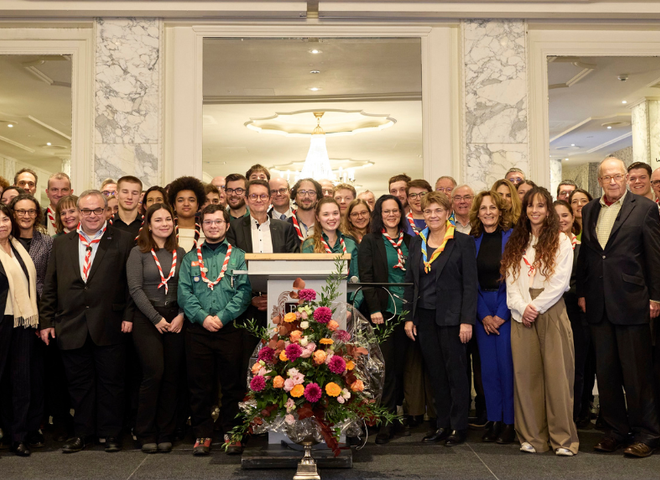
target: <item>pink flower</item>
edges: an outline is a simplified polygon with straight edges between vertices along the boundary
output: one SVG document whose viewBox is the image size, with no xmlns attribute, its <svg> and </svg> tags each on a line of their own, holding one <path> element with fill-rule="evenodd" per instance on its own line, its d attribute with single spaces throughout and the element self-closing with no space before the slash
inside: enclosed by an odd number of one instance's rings
<svg viewBox="0 0 660 480">
<path fill-rule="evenodd" d="M 285 417 L 285 422 L 289 425 L 291 425 L 295 423 L 295 417 L 291 414 L 287 414 Z"/>
<path fill-rule="evenodd" d="M 295 385 L 294 381 L 290 378 L 287 378 L 284 383 L 284 390 L 287 392 L 291 391 Z"/>
<path fill-rule="evenodd" d="M 343 374 L 346 368 L 346 364 L 343 358 L 338 355 L 334 355 L 328 365 L 329 370 L 337 375 Z"/>
<path fill-rule="evenodd" d="M 301 358 L 305 358 L 305 359 L 310 357 L 311 356 L 313 352 L 310 350 L 306 348 L 303 351 L 302 355 L 301 353 Z"/>
<path fill-rule="evenodd" d="M 332 314 L 332 310 L 327 307 L 319 307 L 314 311 L 313 316 L 316 321 L 320 323 L 326 324 L 331 320 Z"/>
<path fill-rule="evenodd" d="M 315 290 L 311 289 L 303 289 L 298 292 L 299 298 L 300 300 L 305 301 L 314 301 L 316 298 L 316 294 Z"/>
<path fill-rule="evenodd" d="M 293 343 L 293 344 L 288 345 L 285 350 L 286 355 L 289 360 L 289 361 L 293 362 L 299 358 L 303 352 L 303 349 L 297 344 Z"/>
<path fill-rule="evenodd" d="M 320 400 L 322 396 L 322 391 L 318 384 L 314 383 L 311 383 L 306 386 L 304 393 L 305 398 L 310 402 L 314 403 Z"/>
<path fill-rule="evenodd" d="M 335 354 L 331 352 L 333 351 L 329 351 L 327 354 L 325 362 L 326 366 L 327 365 L 329 364 L 331 360 L 334 355 Z"/>
<path fill-rule="evenodd" d="M 345 402 L 345 400 L 343 396 L 340 395 L 336 397 L 336 400 L 339 402 L 337 403 L 344 404 Z"/>
<path fill-rule="evenodd" d="M 302 384 L 304 381 L 305 377 L 302 373 L 298 373 L 291 377 L 291 381 L 292 380 L 294 385 Z"/>
<path fill-rule="evenodd" d="M 301 318 L 304 320 L 307 320 L 308 319 L 308 315 L 306 311 L 303 311 L 301 314 Z"/>
<path fill-rule="evenodd" d="M 257 375 L 251 380 L 250 385 L 251 390 L 258 392 L 262 391 L 265 387 L 266 384 L 265 379 L 263 376 Z"/>
<path fill-rule="evenodd" d="M 273 363 L 274 356 L 275 352 L 272 348 L 266 346 L 261 349 L 258 354 L 258 359 L 263 361 L 267 363 Z"/>
<path fill-rule="evenodd" d="M 342 342 L 346 342 L 350 340 L 351 336 L 347 331 L 343 330 L 338 330 L 334 332 L 333 337 L 338 341 Z"/>
<path fill-rule="evenodd" d="M 285 408 L 286 406 L 287 413 L 290 413 L 296 409 L 296 406 L 294 401 L 292 398 L 288 398 L 287 402 L 285 404 Z"/>
</svg>

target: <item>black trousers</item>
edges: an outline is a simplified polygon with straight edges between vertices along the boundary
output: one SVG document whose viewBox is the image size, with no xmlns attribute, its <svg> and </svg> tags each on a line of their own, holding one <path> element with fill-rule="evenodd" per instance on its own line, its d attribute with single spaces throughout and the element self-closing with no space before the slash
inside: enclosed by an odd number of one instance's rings
<svg viewBox="0 0 660 480">
<path fill-rule="evenodd" d="M 434 390 L 435 403 L 438 428 L 450 427 L 455 430 L 465 430 L 468 426 L 469 383 L 466 374 L 467 365 L 465 345 L 461 343 L 459 336 L 460 326 L 439 327 L 435 321 L 436 311 L 418 308 L 417 336 Z"/>
<path fill-rule="evenodd" d="M 89 437 L 96 435 L 100 437 L 118 437 L 121 431 L 124 411 L 125 363 L 125 343 L 107 346 L 96 346 L 89 336 L 82 348 L 71 350 L 62 350 L 62 358 L 64 363 L 72 406 L 75 410 L 74 421 L 74 431 L 76 436 Z"/>
<path fill-rule="evenodd" d="M 381 405 L 387 408 L 389 412 L 396 413 L 397 405 L 403 404 L 403 383 L 406 348 L 406 337 L 403 321 L 396 326 L 391 334 L 380 346 L 385 362 L 385 375 L 383 392 L 381 400 Z M 386 312 L 383 316 L 387 318 L 391 317 L 392 313 Z M 390 321 L 395 323 L 399 317 L 397 316 Z"/>
<path fill-rule="evenodd" d="M 591 336 L 589 327 L 584 324 L 584 315 L 579 309 L 577 305 L 569 305 L 567 302 L 567 313 L 572 327 L 574 347 L 575 359 L 574 401 L 573 416 L 574 421 L 577 421 L 583 411 L 582 404 L 584 400 L 585 376 L 587 362 L 591 345 Z M 593 382 L 591 387 L 593 390 Z"/>
<path fill-rule="evenodd" d="M 596 354 L 597 373 L 601 413 L 602 418 L 611 429 L 610 435 L 619 441 L 627 440 L 628 434 L 633 434 L 636 441 L 642 442 L 655 446 L 660 436 L 660 428 L 655 403 L 653 383 L 653 364 L 650 328 L 648 324 L 624 326 L 612 324 L 605 315 L 601 323 L 590 325 Z M 622 384 L 625 389 L 625 399 L 622 388 Z"/>
<path fill-rule="evenodd" d="M 141 365 L 142 377 L 139 389 L 139 398 L 136 419 L 135 433 L 142 443 L 152 443 L 173 442 L 177 423 L 177 413 L 180 385 L 185 379 L 185 322 L 181 332 L 160 334 L 154 324 L 137 309 L 134 317 L 132 337 Z M 157 308 L 158 312 L 169 322 L 178 314 L 178 305 L 168 308 Z"/>
<path fill-rule="evenodd" d="M 38 431 L 42 419 L 44 410 L 43 386 L 38 383 L 43 381 L 43 359 L 38 356 L 37 345 L 38 339 L 35 334 L 36 328 L 13 327 L 14 320 L 13 316 L 5 315 L 0 318 L 0 390 L 2 394 L 0 398 L 0 408 L 3 428 L 12 442 L 21 442 L 25 441 L 27 434 Z"/>
<path fill-rule="evenodd" d="M 216 404 L 217 398 L 214 397 L 215 386 L 219 379 L 222 396 L 222 402 L 220 414 L 223 429 L 226 433 L 241 422 L 235 418 L 239 410 L 238 403 L 245 395 L 245 379 L 241 377 L 242 359 L 242 331 L 230 323 L 217 332 L 210 332 L 198 324 L 190 324 L 185 335 L 188 379 L 193 430 L 196 438 L 209 438 L 213 436 L 212 406 Z"/>
<path fill-rule="evenodd" d="M 73 418 L 70 413 L 71 408 L 71 404 L 62 356 L 56 341 L 51 341 L 48 346 L 41 342 L 40 348 L 44 351 L 45 363 L 45 414 L 46 420 L 49 416 L 53 416 L 53 424 L 57 427 L 64 429 L 69 433 L 73 435 Z"/>
</svg>

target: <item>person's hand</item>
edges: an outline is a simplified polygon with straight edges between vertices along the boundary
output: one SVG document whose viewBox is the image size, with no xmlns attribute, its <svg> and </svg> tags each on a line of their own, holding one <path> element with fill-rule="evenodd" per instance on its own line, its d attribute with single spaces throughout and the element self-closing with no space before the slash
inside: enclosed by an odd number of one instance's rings
<svg viewBox="0 0 660 480">
<path fill-rule="evenodd" d="M 584 314 L 585 312 L 586 314 L 586 301 L 585 297 L 582 297 L 578 298 L 578 305 Z"/>
<path fill-rule="evenodd" d="M 652 301 L 650 301 L 650 316 L 651 318 L 655 318 L 659 316 L 660 314 L 660 304 L 656 302 Z"/>
<path fill-rule="evenodd" d="M 496 324 L 496 326 L 499 330 L 499 327 L 503 325 L 506 321 L 507 320 L 502 319 L 502 318 L 495 315 L 494 317 L 493 315 L 493 320 Z"/>
<path fill-rule="evenodd" d="M 217 316 L 212 316 L 208 315 L 204 320 L 203 323 L 203 327 L 209 331 L 212 332 L 216 332 L 222 328 L 222 323 L 218 318 Z"/>
<path fill-rule="evenodd" d="M 174 317 L 174 318 L 170 324 L 169 327 L 169 331 L 173 333 L 179 333 L 181 332 L 184 320 L 184 315 L 185 314 L 181 313 Z"/>
<path fill-rule="evenodd" d="M 523 313 L 523 320 L 526 321 L 531 324 L 537 317 L 538 313 L 535 307 L 530 303 L 526 307 Z"/>
<path fill-rule="evenodd" d="M 406 321 L 404 327 L 406 335 L 413 341 L 415 341 L 415 337 L 417 336 L 417 331 L 416 327 L 413 323 L 412 321 Z"/>
<path fill-rule="evenodd" d="M 525 327 L 530 328 L 532 327 L 533 322 L 529 321 L 528 321 L 523 318 L 522 321 L 522 323 Z"/>
<path fill-rule="evenodd" d="M 39 333 L 41 340 L 48 346 L 50 342 L 50 338 L 55 338 L 55 329 L 53 328 L 46 328 L 41 330 L 40 329 Z"/>
<path fill-rule="evenodd" d="M 166 319 L 161 317 L 161 319 L 155 326 L 159 333 L 163 334 L 169 331 L 170 325 L 167 321 Z"/>
<path fill-rule="evenodd" d="M 375 313 L 371 314 L 371 321 L 375 324 L 377 325 L 382 324 L 384 323 L 384 319 L 382 313 L 380 312 Z"/>
<path fill-rule="evenodd" d="M 222 328 L 224 325 L 222 321 L 219 316 L 216 315 L 212 318 L 214 318 L 219 326 L 219 328 Z"/>
<path fill-rule="evenodd" d="M 122 333 L 131 333 L 133 325 L 132 322 L 124 321 L 122 321 L 121 330 Z"/>
<path fill-rule="evenodd" d="M 499 325 L 497 323 L 494 319 L 494 317 L 489 315 L 485 317 L 482 321 L 483 326 L 485 331 L 488 335 L 493 334 L 499 335 L 499 333 L 498 329 Z"/>
<path fill-rule="evenodd" d="M 466 343 L 469 342 L 472 337 L 472 329 L 473 329 L 472 325 L 468 324 L 460 324 L 460 328 L 459 337 L 462 343 Z"/>
<path fill-rule="evenodd" d="M 266 311 L 267 309 L 267 296 L 262 294 L 257 296 L 253 297 L 250 303 L 260 311 Z"/>
</svg>

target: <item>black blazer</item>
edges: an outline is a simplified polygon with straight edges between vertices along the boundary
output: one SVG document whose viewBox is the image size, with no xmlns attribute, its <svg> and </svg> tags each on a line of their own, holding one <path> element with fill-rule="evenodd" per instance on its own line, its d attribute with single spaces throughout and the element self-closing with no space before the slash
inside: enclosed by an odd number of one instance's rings
<svg viewBox="0 0 660 480">
<path fill-rule="evenodd" d="M 454 238 L 448 241 L 444 250 L 435 261 L 438 264 L 436 268 L 436 325 L 441 326 L 457 326 L 461 324 L 474 324 L 477 312 L 478 282 L 475 243 L 473 237 L 455 231 Z M 404 299 L 412 305 L 412 314 L 405 320 L 412 320 L 414 324 L 418 325 L 417 306 L 419 295 L 420 275 L 424 275 L 422 264 L 421 237 L 417 236 L 412 239 L 409 248 L 410 252 L 406 265 L 406 283 L 414 283 L 412 287 L 405 287 L 404 294 Z"/>
<path fill-rule="evenodd" d="M 293 226 L 285 221 L 274 219 L 270 219 L 270 230 L 273 246 L 273 253 L 295 253 L 298 251 L 299 241 Z M 227 241 L 248 253 L 253 253 L 251 231 L 251 216 L 247 216 L 237 219 L 231 220 L 230 224 L 230 228 L 227 234 Z"/>
<path fill-rule="evenodd" d="M 577 296 L 586 298 L 586 315 L 589 323 L 600 323 L 605 313 L 610 322 L 619 325 L 636 325 L 650 323 L 649 299 L 660 301 L 660 217 L 656 203 L 644 197 L 627 192 L 605 248 L 601 247 L 596 234 L 596 226 L 601 208 L 600 198 L 593 200 L 582 208 L 583 224 L 582 243 L 578 259 L 577 278 Z"/>
<path fill-rule="evenodd" d="M 369 233 L 364 236 L 358 250 L 358 274 L 361 282 L 370 283 L 388 283 L 388 269 L 386 247 L 381 233 Z M 384 314 L 387 310 L 389 295 L 383 288 L 372 288 L 363 288 L 362 291 L 370 314 L 379 311 Z M 403 243 L 408 247 L 410 246 L 411 236 L 404 233 Z"/>
<path fill-rule="evenodd" d="M 134 244 L 133 237 L 109 225 L 100 242 L 86 284 L 80 276 L 79 244 L 78 235 L 76 231 L 55 238 L 46 275 L 40 307 L 40 328 L 55 328 L 57 342 L 60 349 L 69 350 L 80 348 L 85 344 L 88 334 L 96 345 L 101 346 L 115 345 L 124 341 L 121 326 L 122 321 L 132 321 L 134 306 L 127 287 L 126 264 L 130 252 Z"/>
</svg>

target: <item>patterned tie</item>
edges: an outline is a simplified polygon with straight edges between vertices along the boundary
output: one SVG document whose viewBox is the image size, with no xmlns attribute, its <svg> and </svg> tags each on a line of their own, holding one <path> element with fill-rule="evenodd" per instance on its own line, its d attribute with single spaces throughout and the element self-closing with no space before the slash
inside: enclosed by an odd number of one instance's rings
<svg viewBox="0 0 660 480">
<path fill-rule="evenodd" d="M 286 220 L 287 216 L 286 218 L 286 214 L 281 214 L 280 217 L 281 220 Z"/>
<path fill-rule="evenodd" d="M 91 265 L 92 245 L 100 242 L 106 230 L 105 225 L 102 230 L 101 235 L 91 241 L 87 241 L 83 234 L 82 230 L 79 224 L 77 231 L 79 235 L 79 239 L 82 245 L 86 247 L 85 257 L 84 257 L 82 277 L 83 281 L 87 282 Z"/>
</svg>

